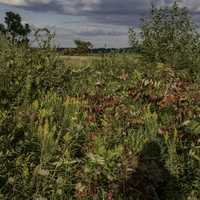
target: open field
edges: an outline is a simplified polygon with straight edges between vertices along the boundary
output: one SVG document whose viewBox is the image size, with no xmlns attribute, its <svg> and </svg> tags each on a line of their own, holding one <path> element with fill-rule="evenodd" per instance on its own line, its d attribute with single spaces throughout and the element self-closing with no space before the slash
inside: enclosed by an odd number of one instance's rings
<svg viewBox="0 0 200 200">
<path fill-rule="evenodd" d="M 65 63 L 67 66 L 71 66 L 79 68 L 81 68 L 81 66 L 87 66 L 92 65 L 92 63 L 97 59 L 101 59 L 97 56 L 62 56 L 62 59 L 63 57 Z"/>
<path fill-rule="evenodd" d="M 0 200 L 200 200 L 200 35 L 199 30 L 193 22 L 188 10 L 175 3 L 167 7 L 152 6 L 149 17 L 142 20 L 140 39 L 137 30 L 130 28 L 128 33 L 130 48 L 116 49 L 93 49 L 93 45 L 88 41 L 75 40 L 76 48 L 56 48 L 53 41 L 55 34 L 46 28 L 40 28 L 34 31 L 33 36 L 37 44 L 36 48 L 32 47 L 28 37 L 31 32 L 28 24 L 24 24 L 19 14 L 7 11 L 4 23 L 0 25 Z M 101 38 L 98 32 L 105 35 L 107 31 L 114 33 L 111 29 L 107 29 L 108 23 L 105 28 L 106 32 L 102 32 L 99 26 L 89 29 L 84 33 L 70 30 L 80 36 Z M 87 56 L 62 56 L 69 55 L 89 55 Z M 91 7 L 86 6 L 83 14 Z M 72 34 L 60 34 L 67 37 Z M 54 27 L 61 28 L 60 23 Z M 105 5 L 113 5 L 113 1 Z M 120 27 L 119 33 L 124 35 Z"/>
<path fill-rule="evenodd" d="M 114 53 L 116 54 L 105 54 L 80 56 L 61 56 L 61 57 L 64 61 L 65 65 L 68 67 L 72 67 L 72 69 L 79 69 L 95 65 L 95 63 L 100 62 L 104 62 L 109 61 L 107 62 L 112 62 L 111 57 L 114 58 L 115 62 L 124 63 L 136 63 L 142 57 L 139 55 L 131 53 L 133 54 L 131 54 L 123 53 L 125 54 L 120 54 Z"/>
<path fill-rule="evenodd" d="M 12 45 L 7 41 L 1 39 L 0 58 L 0 84 L 0 143 L 0 199 L 7 199 L 49 199 L 81 199 L 85 200 L 100 199 L 116 199 L 123 200 L 128 199 L 151 200 L 157 199 L 192 200 L 199 199 L 200 173 L 200 153 L 199 148 L 200 118 L 200 81 L 198 73 L 193 74 L 188 70 L 177 70 L 166 64 L 145 62 L 142 57 L 134 54 L 115 54 L 99 57 L 65 57 L 61 57 L 54 52 L 46 51 L 41 51 L 32 52 L 22 47 Z"/>
</svg>

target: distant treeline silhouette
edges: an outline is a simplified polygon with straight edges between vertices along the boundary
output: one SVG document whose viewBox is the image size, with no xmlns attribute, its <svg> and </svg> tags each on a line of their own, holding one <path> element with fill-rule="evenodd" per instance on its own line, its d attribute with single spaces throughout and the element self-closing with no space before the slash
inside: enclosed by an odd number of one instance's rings
<svg viewBox="0 0 200 200">
<path fill-rule="evenodd" d="M 101 54 L 116 53 L 126 53 L 137 52 L 137 51 L 130 47 L 125 47 L 127 48 L 96 48 L 90 49 L 89 54 Z M 75 51 L 76 51 L 76 48 L 57 48 L 58 52 L 64 53 L 65 54 L 69 54 L 66 52 Z"/>
</svg>

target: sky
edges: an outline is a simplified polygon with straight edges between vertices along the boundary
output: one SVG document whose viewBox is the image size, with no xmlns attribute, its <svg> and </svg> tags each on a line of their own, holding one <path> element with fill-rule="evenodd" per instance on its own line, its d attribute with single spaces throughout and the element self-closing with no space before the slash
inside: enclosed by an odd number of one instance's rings
<svg viewBox="0 0 200 200">
<path fill-rule="evenodd" d="M 152 2 L 158 6 L 170 5 L 174 0 L 0 0 L 0 22 L 3 22 L 6 11 L 12 11 L 20 14 L 24 23 L 28 23 L 33 27 L 41 28 L 45 27 L 48 28 L 56 33 L 56 44 L 61 47 L 73 47 L 75 38 L 76 39 L 91 41 L 95 47 L 105 47 L 120 48 L 128 46 L 128 27 L 133 26 L 137 30 L 140 24 L 140 19 L 147 15 Z M 192 14 L 196 22 L 200 22 L 200 0 L 178 0 L 179 5 L 188 7 Z"/>
</svg>

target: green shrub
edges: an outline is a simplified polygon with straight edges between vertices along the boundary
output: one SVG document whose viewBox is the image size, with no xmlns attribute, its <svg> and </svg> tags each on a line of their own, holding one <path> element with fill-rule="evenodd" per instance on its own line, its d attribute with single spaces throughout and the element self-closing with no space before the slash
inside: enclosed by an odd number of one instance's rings
<svg viewBox="0 0 200 200">
<path fill-rule="evenodd" d="M 48 90 L 53 90 L 61 94 L 67 94 L 70 87 L 70 71 L 65 67 L 63 62 L 61 61 L 53 50 L 42 50 L 34 51 L 33 49 L 22 46 L 17 46 L 12 44 L 1 36 L 0 41 L 0 80 L 0 107 L 5 107 L 11 104 L 20 104 L 26 101 L 32 100 L 37 97 L 40 93 L 50 91 Z"/>
<path fill-rule="evenodd" d="M 145 59 L 156 62 L 167 63 L 178 68 L 189 68 L 191 69 L 199 66 L 200 57 L 199 56 L 200 48 L 199 44 L 200 44 L 199 34 L 196 27 L 192 21 L 191 17 L 187 8 L 181 8 L 175 3 L 170 7 L 165 7 L 157 8 L 153 6 L 150 15 L 147 19 L 143 19 L 142 26 L 142 32 L 143 42 L 142 46 Z"/>
</svg>

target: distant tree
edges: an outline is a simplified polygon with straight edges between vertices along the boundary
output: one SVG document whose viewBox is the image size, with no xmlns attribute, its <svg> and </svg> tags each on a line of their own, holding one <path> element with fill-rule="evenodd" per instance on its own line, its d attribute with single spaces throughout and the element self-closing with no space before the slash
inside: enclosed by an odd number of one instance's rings
<svg viewBox="0 0 200 200">
<path fill-rule="evenodd" d="M 146 58 L 152 61 L 168 63 L 174 66 L 190 66 L 196 62 L 199 57 L 200 50 L 199 45 L 200 42 L 198 33 L 187 8 L 179 7 L 177 3 L 175 3 L 169 7 L 165 7 L 157 8 L 153 5 L 150 14 L 150 16 L 142 21 L 142 28 L 141 26 L 143 41 L 143 52 Z"/>
<path fill-rule="evenodd" d="M 21 17 L 19 14 L 9 11 L 11 12 L 6 12 L 5 21 L 4 19 L 4 24 L 0 24 L 0 32 L 4 34 L 6 34 L 7 38 L 11 40 L 13 42 L 28 42 L 28 34 L 31 32 L 29 24 L 24 24 L 23 26 Z"/>
<path fill-rule="evenodd" d="M 78 53 L 82 54 L 89 53 L 90 49 L 94 48 L 93 47 L 92 43 L 88 41 L 76 40 L 74 42 L 76 46 L 76 48 L 78 52 Z"/>
</svg>

